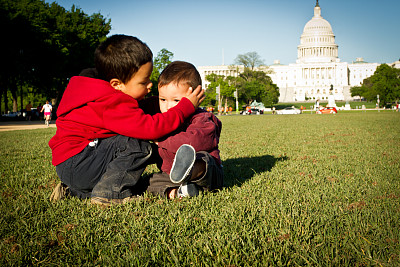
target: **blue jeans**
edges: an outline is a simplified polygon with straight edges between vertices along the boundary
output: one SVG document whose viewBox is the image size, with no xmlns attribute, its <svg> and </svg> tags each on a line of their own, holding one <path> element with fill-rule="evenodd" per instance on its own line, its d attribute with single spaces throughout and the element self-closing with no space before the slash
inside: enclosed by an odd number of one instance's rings
<svg viewBox="0 0 400 267">
<path fill-rule="evenodd" d="M 76 196 L 80 198 L 99 197 L 110 199 L 121 199 L 131 196 L 134 189 L 147 165 L 152 153 L 152 149 L 149 142 L 120 135 L 118 135 L 104 139 L 99 139 L 97 144 L 91 143 L 84 150 L 55 167 L 61 181 L 69 187 L 72 196 Z"/>
</svg>

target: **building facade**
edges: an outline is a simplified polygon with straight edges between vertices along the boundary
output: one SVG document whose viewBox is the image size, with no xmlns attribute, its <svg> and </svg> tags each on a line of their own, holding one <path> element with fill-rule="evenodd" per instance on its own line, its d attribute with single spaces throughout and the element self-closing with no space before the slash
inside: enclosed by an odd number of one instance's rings
<svg viewBox="0 0 400 267">
<path fill-rule="evenodd" d="M 300 38 L 300 43 L 297 48 L 297 58 L 296 62 L 288 65 L 283 65 L 277 60 L 267 68 L 268 74 L 274 83 L 279 87 L 280 93 L 279 102 L 313 101 L 320 100 L 327 100 L 332 92 L 336 101 L 346 101 L 353 100 L 350 91 L 351 87 L 361 85 L 364 79 L 372 76 L 379 65 L 378 63 L 370 63 L 364 62 L 363 58 L 357 58 L 355 62 L 349 63 L 340 61 L 338 50 L 338 46 L 335 42 L 335 36 L 329 22 L 322 17 L 321 12 L 321 8 L 317 0 L 314 10 L 314 16 L 306 24 Z M 245 68 L 242 66 L 230 66 L 222 65 L 220 66 L 200 66 L 198 69 L 202 77 L 203 83 L 206 89 L 209 83 L 205 80 L 205 76 L 211 73 L 228 76 L 236 76 Z"/>
</svg>

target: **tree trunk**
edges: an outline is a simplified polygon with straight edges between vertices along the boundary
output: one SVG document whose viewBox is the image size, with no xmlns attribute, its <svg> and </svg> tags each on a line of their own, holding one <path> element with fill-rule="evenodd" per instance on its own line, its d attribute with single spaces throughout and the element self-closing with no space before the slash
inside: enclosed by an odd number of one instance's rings
<svg viewBox="0 0 400 267">
<path fill-rule="evenodd" d="M 3 94 L 4 92 L 4 97 L 5 111 L 4 110 L 5 114 L 7 114 L 9 110 L 8 107 L 8 100 L 7 91 L 9 90 L 5 89 L 4 88 Z"/>
<path fill-rule="evenodd" d="M 12 99 L 13 103 L 13 112 L 17 112 L 18 108 L 17 97 L 17 90 L 16 86 L 11 90 L 13 101 Z"/>
<path fill-rule="evenodd" d="M 3 91 L 4 90 L 0 89 L 0 117 L 2 114 L 1 106 L 3 95 Z"/>
<path fill-rule="evenodd" d="M 21 100 L 20 98 L 21 108 L 21 114 L 22 112 L 23 107 L 24 109 L 23 102 L 23 88 L 21 85 L 20 90 L 20 96 Z M 21 116 L 23 115 L 22 113 Z"/>
</svg>

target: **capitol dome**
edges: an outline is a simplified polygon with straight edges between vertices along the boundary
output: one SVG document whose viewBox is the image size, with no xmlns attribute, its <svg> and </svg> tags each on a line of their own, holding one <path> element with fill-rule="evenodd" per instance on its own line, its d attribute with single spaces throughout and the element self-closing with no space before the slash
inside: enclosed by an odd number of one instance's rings
<svg viewBox="0 0 400 267">
<path fill-rule="evenodd" d="M 316 6 L 314 8 L 314 15 L 311 20 L 307 22 L 303 30 L 303 32 L 300 38 L 300 44 L 298 47 L 298 63 L 328 62 L 339 62 L 338 53 L 338 45 L 335 44 L 335 37 L 332 30 L 330 23 L 321 16 L 321 9 L 317 0 Z"/>
</svg>

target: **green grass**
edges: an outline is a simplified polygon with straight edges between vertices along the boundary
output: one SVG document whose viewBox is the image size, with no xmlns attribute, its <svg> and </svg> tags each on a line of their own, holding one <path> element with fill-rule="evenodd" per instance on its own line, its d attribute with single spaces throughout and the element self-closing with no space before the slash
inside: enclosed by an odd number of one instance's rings
<svg viewBox="0 0 400 267">
<path fill-rule="evenodd" d="M 51 164 L 51 151 L 46 144 L 56 131 L 52 129 L 0 132 L 0 213 L 0 265 L 43 265 L 160 266 L 263 266 L 272 265 L 305 266 L 400 266 L 400 114 L 395 112 L 370 113 L 340 113 L 336 115 L 318 115 L 313 114 L 270 116 L 222 116 L 223 128 L 220 145 L 225 172 L 226 187 L 220 192 L 178 201 L 167 201 L 146 195 L 129 204 L 103 209 L 91 205 L 86 201 L 71 198 L 55 204 L 50 203 L 48 198 L 57 180 L 55 169 Z M 146 172 L 154 172 L 154 166 L 150 166 Z"/>
</svg>

